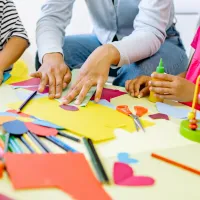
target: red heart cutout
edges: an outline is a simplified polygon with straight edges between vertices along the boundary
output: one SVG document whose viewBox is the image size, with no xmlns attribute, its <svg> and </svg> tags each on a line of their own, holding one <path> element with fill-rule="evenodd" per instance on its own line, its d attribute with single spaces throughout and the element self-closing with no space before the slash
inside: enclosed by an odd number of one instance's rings
<svg viewBox="0 0 200 200">
<path fill-rule="evenodd" d="M 114 180 L 115 184 L 123 186 L 150 186 L 154 184 L 155 180 L 153 178 L 146 176 L 138 176 L 134 175 L 134 172 L 132 168 L 128 165 L 124 163 L 116 162 L 114 165 Z"/>
</svg>

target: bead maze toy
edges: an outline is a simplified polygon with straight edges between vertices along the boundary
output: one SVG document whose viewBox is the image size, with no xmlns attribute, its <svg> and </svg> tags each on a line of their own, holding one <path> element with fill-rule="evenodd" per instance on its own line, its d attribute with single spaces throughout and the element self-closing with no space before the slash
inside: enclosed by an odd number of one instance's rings
<svg viewBox="0 0 200 200">
<path fill-rule="evenodd" d="M 188 113 L 188 119 L 182 121 L 180 127 L 180 131 L 181 135 L 182 135 L 186 138 L 193 141 L 198 142 L 200 143 L 200 129 L 198 129 L 198 126 L 199 120 L 196 119 L 196 111 L 195 107 L 197 100 L 198 92 L 199 90 L 200 76 L 198 76 L 196 83 L 194 97 L 193 96 L 192 108 L 191 112 Z"/>
</svg>

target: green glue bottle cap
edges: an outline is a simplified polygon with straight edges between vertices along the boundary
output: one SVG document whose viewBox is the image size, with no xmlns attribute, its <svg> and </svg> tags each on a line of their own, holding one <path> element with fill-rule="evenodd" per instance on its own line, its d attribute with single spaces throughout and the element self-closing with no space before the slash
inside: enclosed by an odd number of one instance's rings
<svg viewBox="0 0 200 200">
<path fill-rule="evenodd" d="M 162 73 L 161 74 L 165 73 L 165 71 L 163 61 L 161 57 L 159 64 L 159 65 L 156 69 L 157 74 L 158 73 Z"/>
</svg>

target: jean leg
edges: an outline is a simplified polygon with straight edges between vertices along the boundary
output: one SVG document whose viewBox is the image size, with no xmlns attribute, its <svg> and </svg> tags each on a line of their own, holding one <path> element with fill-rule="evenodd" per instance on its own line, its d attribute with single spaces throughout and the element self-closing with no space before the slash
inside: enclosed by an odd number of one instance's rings
<svg viewBox="0 0 200 200">
<path fill-rule="evenodd" d="M 182 72 L 186 71 L 188 63 L 188 59 L 184 50 L 168 40 L 166 40 L 164 44 L 163 44 L 158 52 L 154 55 L 148 58 L 132 64 L 123 66 L 118 70 L 117 76 L 112 84 L 120 86 L 125 86 L 125 81 L 130 80 L 142 75 L 151 75 L 151 73 L 155 71 L 157 66 L 158 66 L 160 58 L 162 58 L 164 63 L 166 73 L 176 75 Z"/>
</svg>

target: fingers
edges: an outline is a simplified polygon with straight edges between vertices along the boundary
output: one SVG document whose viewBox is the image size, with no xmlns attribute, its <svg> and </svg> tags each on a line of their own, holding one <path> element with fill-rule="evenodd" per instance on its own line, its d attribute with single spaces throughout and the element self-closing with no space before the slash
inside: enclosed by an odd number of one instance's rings
<svg viewBox="0 0 200 200">
<path fill-rule="evenodd" d="M 135 82 L 134 89 L 134 95 L 137 96 L 138 96 L 140 91 L 140 87 L 145 84 L 146 84 L 146 78 L 145 77 L 141 77 Z"/>
<path fill-rule="evenodd" d="M 150 87 L 150 90 L 156 93 L 156 94 L 165 95 L 163 94 L 168 94 L 172 95 L 173 94 L 173 90 L 170 88 L 155 87 Z"/>
<path fill-rule="evenodd" d="M 36 73 L 31 73 L 30 76 L 36 78 L 41 78 L 42 76 L 41 72 L 34 72 Z"/>
<path fill-rule="evenodd" d="M 45 88 L 48 83 L 48 77 L 45 73 L 44 75 L 41 75 L 40 80 L 41 78 L 40 82 L 39 89 L 38 88 L 39 92 L 43 92 Z"/>
<path fill-rule="evenodd" d="M 3 73 L 0 73 L 0 86 L 2 84 L 3 80 Z"/>
<path fill-rule="evenodd" d="M 153 78 L 160 79 L 166 81 L 171 81 L 172 82 L 175 78 L 175 76 L 168 74 L 167 74 L 153 73 L 152 76 Z"/>
<path fill-rule="evenodd" d="M 150 92 L 149 87 L 150 86 L 147 86 L 141 90 L 138 96 L 138 98 L 141 98 L 149 95 Z"/>
<path fill-rule="evenodd" d="M 55 86 L 56 82 L 55 77 L 54 75 L 50 73 L 49 75 L 48 73 L 49 87 L 49 98 L 51 99 L 55 98 L 56 89 Z"/>
<path fill-rule="evenodd" d="M 101 80 L 100 80 L 97 85 L 97 87 L 95 95 L 95 102 L 99 102 L 100 99 L 102 94 L 103 88 L 105 83 Z"/>
<path fill-rule="evenodd" d="M 173 83 L 168 81 L 150 81 L 150 86 L 155 87 L 169 88 L 173 88 Z"/>
<path fill-rule="evenodd" d="M 63 81 L 64 77 L 62 77 L 62 75 L 58 73 L 55 73 L 55 87 L 54 85 L 55 91 L 55 98 L 60 98 L 62 93 L 63 87 Z"/>
<path fill-rule="evenodd" d="M 125 88 L 128 93 L 129 91 L 129 85 L 131 81 L 132 80 L 127 80 L 125 84 Z"/>
<path fill-rule="evenodd" d="M 137 80 L 138 79 L 135 79 L 131 80 L 128 86 L 128 91 L 132 97 L 133 95 L 134 97 L 134 85 Z"/>
<path fill-rule="evenodd" d="M 155 97 L 162 99 L 164 99 L 175 100 L 176 98 L 176 96 L 174 95 L 164 94 L 166 95 L 155 94 Z"/>
</svg>

